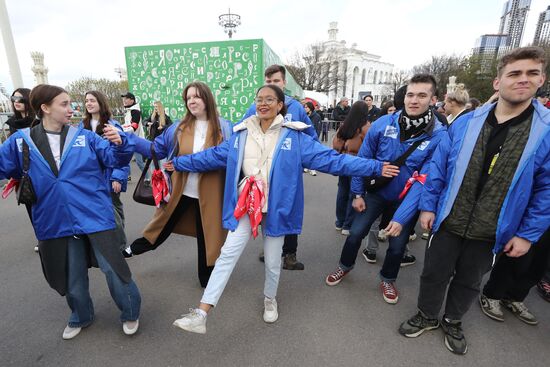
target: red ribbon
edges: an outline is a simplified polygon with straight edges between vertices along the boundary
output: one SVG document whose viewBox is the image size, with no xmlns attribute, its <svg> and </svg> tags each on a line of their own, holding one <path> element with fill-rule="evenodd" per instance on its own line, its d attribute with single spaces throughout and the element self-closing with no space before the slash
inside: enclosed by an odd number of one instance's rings
<svg viewBox="0 0 550 367">
<path fill-rule="evenodd" d="M 5 186 L 2 192 L 2 198 L 5 199 L 12 193 L 10 192 L 16 191 L 18 188 L 19 184 L 19 180 L 12 178 L 10 178 L 10 179 L 6 185 Z"/>
<path fill-rule="evenodd" d="M 415 171 L 412 176 L 408 179 L 405 186 L 403 190 L 399 195 L 399 199 L 402 199 L 408 192 L 410 188 L 411 188 L 415 181 L 417 181 L 424 185 L 427 177 L 427 174 L 418 174 L 418 171 Z"/>
<path fill-rule="evenodd" d="M 258 234 L 258 228 L 261 223 L 263 215 L 262 211 L 265 201 L 265 199 L 262 180 L 257 179 L 253 176 L 249 176 L 246 180 L 244 187 L 238 199 L 238 201 L 234 211 L 234 217 L 238 220 L 247 213 L 249 216 L 253 237 L 256 238 Z"/>
<path fill-rule="evenodd" d="M 160 170 L 153 170 L 151 181 L 153 196 L 157 208 L 160 208 L 161 203 L 165 202 L 166 204 L 169 200 L 170 194 L 167 182 L 163 172 L 159 169 Z"/>
</svg>

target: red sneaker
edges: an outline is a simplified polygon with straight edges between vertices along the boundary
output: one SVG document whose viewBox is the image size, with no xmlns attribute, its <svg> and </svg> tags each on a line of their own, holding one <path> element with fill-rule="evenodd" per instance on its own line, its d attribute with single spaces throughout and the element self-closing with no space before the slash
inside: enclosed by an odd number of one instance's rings
<svg viewBox="0 0 550 367">
<path fill-rule="evenodd" d="M 336 285 L 341 282 L 341 280 L 349 273 L 349 269 L 348 271 L 343 270 L 340 266 L 336 270 L 329 274 L 326 278 L 326 284 L 330 286 L 332 286 Z"/>
<path fill-rule="evenodd" d="M 380 288 L 384 299 L 386 303 L 392 304 L 396 304 L 398 301 L 398 293 L 396 288 L 393 282 L 388 282 L 382 281 L 380 284 Z"/>
</svg>

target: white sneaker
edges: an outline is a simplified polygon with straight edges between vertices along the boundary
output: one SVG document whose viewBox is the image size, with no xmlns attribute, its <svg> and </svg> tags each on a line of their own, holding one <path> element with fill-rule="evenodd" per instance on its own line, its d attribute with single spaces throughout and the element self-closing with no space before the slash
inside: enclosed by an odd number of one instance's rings
<svg viewBox="0 0 550 367">
<path fill-rule="evenodd" d="M 69 340 L 75 337 L 81 332 L 82 328 L 80 327 L 73 328 L 68 325 L 67 325 L 63 332 L 62 338 L 65 340 Z"/>
<path fill-rule="evenodd" d="M 139 325 L 139 319 L 134 321 L 129 321 L 123 322 L 123 330 L 124 334 L 128 335 L 132 335 L 136 333 L 138 331 Z"/>
<path fill-rule="evenodd" d="M 278 310 L 277 303 L 275 298 L 271 299 L 267 298 L 264 298 L 264 309 L 263 318 L 266 323 L 273 323 L 277 321 L 278 317 Z"/>
<path fill-rule="evenodd" d="M 184 330 L 191 332 L 202 334 L 206 334 L 206 317 L 199 313 L 197 309 L 189 308 L 190 313 L 183 315 L 183 317 L 174 321 L 173 325 Z"/>
<path fill-rule="evenodd" d="M 316 170 L 310 170 L 309 172 L 311 176 L 316 176 L 317 174 Z"/>
<path fill-rule="evenodd" d="M 341 234 L 345 236 L 349 236 L 350 234 L 350 233 L 349 229 L 342 229 Z"/>
<path fill-rule="evenodd" d="M 416 233 L 413 233 L 413 234 L 409 236 L 409 242 L 415 241 L 417 238 L 417 237 Z"/>
</svg>

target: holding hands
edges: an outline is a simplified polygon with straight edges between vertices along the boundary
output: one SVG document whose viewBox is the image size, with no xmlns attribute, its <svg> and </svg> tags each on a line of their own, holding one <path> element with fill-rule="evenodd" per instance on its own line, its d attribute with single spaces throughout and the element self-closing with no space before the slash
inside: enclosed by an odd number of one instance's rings
<svg viewBox="0 0 550 367">
<path fill-rule="evenodd" d="M 381 176 L 383 177 L 387 177 L 389 178 L 394 177 L 398 175 L 400 171 L 399 172 L 399 167 L 394 165 L 390 165 L 389 162 L 384 162 L 383 165 Z"/>
<path fill-rule="evenodd" d="M 119 134 L 117 129 L 114 126 L 110 125 L 106 125 L 103 130 L 103 136 L 107 139 L 112 143 L 116 145 L 118 145 L 122 144 L 122 140 Z"/>
</svg>

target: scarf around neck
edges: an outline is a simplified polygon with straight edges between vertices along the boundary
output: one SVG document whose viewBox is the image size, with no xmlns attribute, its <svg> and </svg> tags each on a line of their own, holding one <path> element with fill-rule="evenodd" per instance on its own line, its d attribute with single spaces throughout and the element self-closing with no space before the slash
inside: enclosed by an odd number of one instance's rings
<svg viewBox="0 0 550 367">
<path fill-rule="evenodd" d="M 418 116 L 412 117 L 408 116 L 405 110 L 402 113 L 400 118 L 399 123 L 401 130 L 401 135 L 403 140 L 407 140 L 412 136 L 417 134 L 428 126 L 428 124 L 432 122 L 434 117 L 433 113 L 429 107 L 428 110 L 423 114 Z"/>
</svg>

